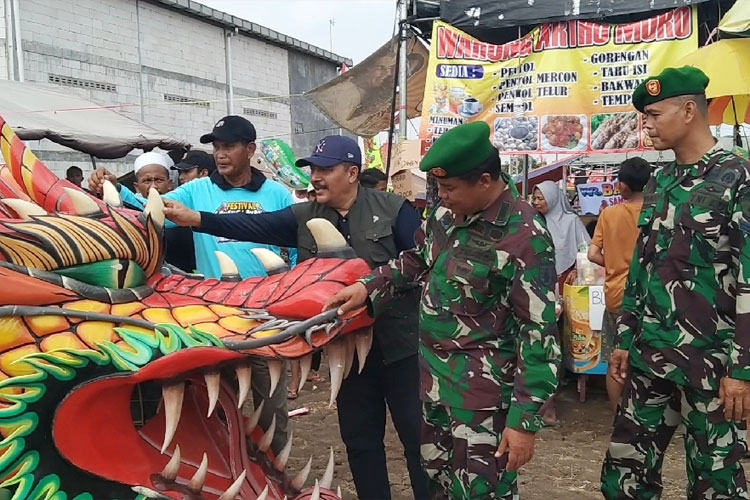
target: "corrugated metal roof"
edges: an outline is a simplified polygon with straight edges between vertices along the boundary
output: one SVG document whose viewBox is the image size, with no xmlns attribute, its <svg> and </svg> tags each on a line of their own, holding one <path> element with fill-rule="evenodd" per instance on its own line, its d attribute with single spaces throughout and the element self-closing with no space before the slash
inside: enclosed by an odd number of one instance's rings
<svg viewBox="0 0 750 500">
<path fill-rule="evenodd" d="M 270 43 L 282 46 L 291 50 L 309 54 L 315 57 L 335 63 L 339 65 L 344 63 L 350 66 L 353 64 L 352 60 L 316 46 L 307 43 L 245 19 L 212 8 L 192 0 L 146 0 L 162 6 L 180 11 L 188 15 L 202 19 L 210 23 L 222 26 L 229 29 L 235 29 L 239 32 L 248 36 L 264 40 Z"/>
</svg>

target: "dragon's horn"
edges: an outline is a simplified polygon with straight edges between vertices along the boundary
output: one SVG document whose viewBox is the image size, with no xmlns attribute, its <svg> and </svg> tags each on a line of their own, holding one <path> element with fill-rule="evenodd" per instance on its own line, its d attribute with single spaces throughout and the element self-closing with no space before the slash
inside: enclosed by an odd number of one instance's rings
<svg viewBox="0 0 750 500">
<path fill-rule="evenodd" d="M 66 180 L 61 180 L 46 167 L 20 139 L 1 115 L 0 117 L 0 148 L 10 173 L 17 184 L 30 199 L 46 211 L 52 213 L 58 210 L 69 213 L 76 213 L 74 200 L 63 191 L 64 187 L 79 190 L 73 184 Z M 103 208 L 104 204 L 95 198 L 89 197 L 92 201 Z"/>
<path fill-rule="evenodd" d="M 146 216 L 150 215 L 157 229 L 162 230 L 165 224 L 164 203 L 159 193 L 153 187 L 149 190 L 147 202 L 142 213 Z"/>
<path fill-rule="evenodd" d="M 328 220 L 322 219 L 311 219 L 306 224 L 314 238 L 319 251 L 323 252 L 339 250 L 348 246 L 343 236 Z"/>
<path fill-rule="evenodd" d="M 107 205 L 114 207 L 122 207 L 122 200 L 120 195 L 117 189 L 110 181 L 105 179 L 102 186 L 103 194 L 102 198 Z"/>
<path fill-rule="evenodd" d="M 63 190 L 68 196 L 72 202 L 74 211 L 75 214 L 83 216 L 93 215 L 101 212 L 99 204 L 95 202 L 92 198 L 82 191 L 73 188 L 63 187 Z"/>
<path fill-rule="evenodd" d="M 31 202 L 25 200 L 13 198 L 6 198 L 0 200 L 4 204 L 9 207 L 22 219 L 29 220 L 34 216 L 39 216 L 48 215 L 47 212 L 37 205 Z"/>
<path fill-rule="evenodd" d="M 252 248 L 251 252 L 261 263 L 268 274 L 271 275 L 289 270 L 289 267 L 285 261 L 277 254 L 266 248 Z"/>
</svg>

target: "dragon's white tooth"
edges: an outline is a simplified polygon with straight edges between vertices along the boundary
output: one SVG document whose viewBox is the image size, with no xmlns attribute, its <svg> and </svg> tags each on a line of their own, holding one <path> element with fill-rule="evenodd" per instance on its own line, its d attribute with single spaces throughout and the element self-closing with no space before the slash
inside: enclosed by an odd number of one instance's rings
<svg viewBox="0 0 750 500">
<path fill-rule="evenodd" d="M 217 500 L 236 500 L 237 495 L 238 495 L 246 477 L 247 471 L 243 470 L 241 474 L 235 481 Z M 260 500 L 261 496 L 257 498 Z"/>
<path fill-rule="evenodd" d="M 220 382 L 221 381 L 219 372 L 211 372 L 204 375 L 209 401 L 209 405 L 207 418 L 210 418 L 214 411 L 219 398 Z"/>
<path fill-rule="evenodd" d="M 344 344 L 339 342 L 333 342 L 327 346 L 327 351 L 329 362 L 329 367 L 331 379 L 331 391 L 329 405 L 329 409 L 333 407 L 334 402 L 335 402 L 343 380 L 346 361 L 346 348 Z"/>
<path fill-rule="evenodd" d="M 9 207 L 21 218 L 25 220 L 31 220 L 32 216 L 44 216 L 49 214 L 45 210 L 38 205 L 29 201 L 13 198 L 6 198 L 0 200 L 4 204 Z"/>
<path fill-rule="evenodd" d="M 258 424 L 264 406 L 265 400 L 262 400 L 261 402 L 255 410 L 251 417 L 247 420 L 245 428 L 246 435 L 249 437 L 252 433 Z"/>
<path fill-rule="evenodd" d="M 270 447 L 275 433 L 276 423 L 276 416 L 274 413 L 271 423 L 269 427 L 261 439 L 258 444 L 258 449 L 262 452 L 266 452 Z"/>
<path fill-rule="evenodd" d="M 122 201 L 119 193 L 117 189 L 110 181 L 105 179 L 103 183 L 102 190 L 102 198 L 105 203 L 110 206 L 115 207 L 122 207 Z"/>
<path fill-rule="evenodd" d="M 146 487 L 140 486 L 132 486 L 132 491 L 147 498 L 155 500 L 171 500 L 171 498 L 164 495 L 156 491 Z"/>
<path fill-rule="evenodd" d="M 161 474 L 162 477 L 167 480 L 174 481 L 177 477 L 181 461 L 180 447 L 177 445 L 170 460 L 163 470 Z"/>
<path fill-rule="evenodd" d="M 312 493 L 310 497 L 310 500 L 320 500 L 320 486 L 318 480 L 315 481 L 315 486 Z"/>
<path fill-rule="evenodd" d="M 303 469 L 297 475 L 292 481 L 291 484 L 292 488 L 298 491 L 302 489 L 308 477 L 311 470 L 312 462 L 312 455 Z"/>
<path fill-rule="evenodd" d="M 150 215 L 155 225 L 159 230 L 163 229 L 165 221 L 164 208 L 164 204 L 160 194 L 153 187 L 149 190 L 147 202 L 142 213 L 147 216 Z"/>
<path fill-rule="evenodd" d="M 334 471 L 334 452 L 332 446 L 330 449 L 330 455 L 328 463 L 322 479 L 320 481 L 320 486 L 323 488 L 330 489 L 332 484 Z"/>
<path fill-rule="evenodd" d="M 101 212 L 100 206 L 87 194 L 79 190 L 66 187 L 62 188 L 71 200 L 76 214 L 82 216 L 92 215 Z"/>
<path fill-rule="evenodd" d="M 274 466 L 278 471 L 283 472 L 285 468 L 289 458 L 291 451 L 292 447 L 293 435 L 293 431 L 290 431 L 289 436 L 287 442 L 284 447 L 274 460 Z"/>
<path fill-rule="evenodd" d="M 342 491 L 340 486 L 341 485 L 337 486 L 337 495 L 339 499 L 343 499 Z"/>
<path fill-rule="evenodd" d="M 312 363 L 313 353 L 303 357 L 299 360 L 300 364 L 300 376 L 299 387 L 297 388 L 298 392 L 301 391 L 308 378 Z"/>
<path fill-rule="evenodd" d="M 222 278 L 238 278 L 240 275 L 238 268 L 236 264 L 228 255 L 223 252 L 219 251 L 213 251 L 218 261 Z"/>
<path fill-rule="evenodd" d="M 251 386 L 252 374 L 251 367 L 249 366 L 236 366 L 236 374 L 239 386 L 238 397 L 238 409 L 241 409 L 250 391 Z"/>
<path fill-rule="evenodd" d="M 253 248 L 251 251 L 255 257 L 259 260 L 268 274 L 270 275 L 288 268 L 286 262 L 277 254 L 266 248 Z"/>
<path fill-rule="evenodd" d="M 269 492 L 269 489 L 267 485 L 256 500 L 267 500 Z"/>
<path fill-rule="evenodd" d="M 368 328 L 366 331 L 354 334 L 354 338 L 355 344 L 359 367 L 359 373 L 361 373 L 365 365 L 366 360 L 372 346 L 373 336 L 372 328 Z"/>
<path fill-rule="evenodd" d="M 282 373 L 283 365 L 283 361 L 277 360 L 268 360 L 268 367 L 270 379 L 270 384 L 269 397 L 273 396 L 274 393 L 277 387 Z"/>
<path fill-rule="evenodd" d="M 176 431 L 180 419 L 185 387 L 184 383 L 181 382 L 176 384 L 163 386 L 162 391 L 165 419 L 165 435 L 163 444 L 160 453 L 164 453 L 171 443 Z"/>
<path fill-rule="evenodd" d="M 353 337 L 348 334 L 343 340 L 346 350 L 345 365 L 344 374 L 344 378 L 348 377 L 353 364 L 354 357 L 355 351 L 355 345 Z"/>
<path fill-rule="evenodd" d="M 325 219 L 318 218 L 309 220 L 306 225 L 312 234 L 319 251 L 323 252 L 336 250 L 344 248 L 348 246 L 344 237 L 332 223 Z"/>
<path fill-rule="evenodd" d="M 188 488 L 195 492 L 201 492 L 207 475 L 208 465 L 208 460 L 207 455 L 205 452 L 203 455 L 202 461 L 198 469 L 188 484 Z"/>
</svg>

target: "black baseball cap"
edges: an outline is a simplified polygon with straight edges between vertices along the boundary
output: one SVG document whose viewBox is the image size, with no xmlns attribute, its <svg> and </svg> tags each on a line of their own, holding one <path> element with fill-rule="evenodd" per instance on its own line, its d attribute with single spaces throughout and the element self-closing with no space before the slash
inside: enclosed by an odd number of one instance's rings
<svg viewBox="0 0 750 500">
<path fill-rule="evenodd" d="M 209 174 L 216 170 L 216 166 L 214 157 L 206 152 L 197 150 L 193 151 L 189 151 L 180 162 L 174 165 L 172 169 L 180 171 L 187 171 L 195 168 L 208 170 Z"/>
<path fill-rule="evenodd" d="M 327 136 L 318 142 L 311 156 L 296 161 L 296 166 L 300 167 L 307 166 L 313 166 L 325 168 L 330 168 L 342 163 L 347 162 L 361 166 L 361 152 L 358 143 L 349 137 L 332 135 L 333 136 Z"/>
<path fill-rule="evenodd" d="M 252 123 L 248 120 L 242 117 L 234 115 L 229 115 L 221 119 L 215 124 L 211 133 L 201 136 L 200 141 L 203 144 L 213 143 L 216 140 L 227 142 L 236 142 L 241 141 L 254 142 L 256 139 L 256 130 Z"/>
</svg>

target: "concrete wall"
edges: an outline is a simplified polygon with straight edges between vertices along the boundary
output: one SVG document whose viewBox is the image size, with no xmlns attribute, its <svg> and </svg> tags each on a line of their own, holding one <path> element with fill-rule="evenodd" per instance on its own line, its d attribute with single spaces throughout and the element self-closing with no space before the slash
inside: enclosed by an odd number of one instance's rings
<svg viewBox="0 0 750 500">
<path fill-rule="evenodd" d="M 20 16 L 26 81 L 57 85 L 61 90 L 86 97 L 104 105 L 123 105 L 122 113 L 197 145 L 199 136 L 209 131 L 217 120 L 227 114 L 227 96 L 225 52 L 226 36 L 223 27 L 169 8 L 142 0 L 76 0 L 74 8 L 61 8 L 59 0 L 21 0 Z M 246 116 L 255 124 L 259 138 L 278 137 L 290 143 L 298 153 L 307 153 L 313 140 L 292 138 L 293 122 L 300 122 L 306 131 L 330 127 L 330 123 L 308 102 L 290 99 L 288 94 L 308 90 L 334 76 L 335 64 L 241 34 L 231 36 L 234 91 L 234 113 Z M 73 163 L 87 171 L 91 169 L 89 157 L 44 141 L 33 141 L 29 144 L 58 175 Z M 129 158 L 114 162 L 100 161 L 121 174 L 129 170 L 135 151 Z M 8 76 L 3 42 L 0 47 L 0 79 Z M 6 34 L 0 1 L 0 38 Z"/>
<path fill-rule="evenodd" d="M 305 155 L 310 153 L 321 137 L 339 132 L 338 127 L 324 115 L 305 96 L 291 98 L 293 103 L 291 119 L 292 131 L 297 133 L 293 136 L 292 145 L 296 152 L 301 150 Z M 296 52 L 288 52 L 290 94 L 297 95 L 309 91 L 334 78 L 337 74 L 336 68 L 332 66 L 323 66 L 314 58 L 308 55 Z"/>
</svg>

